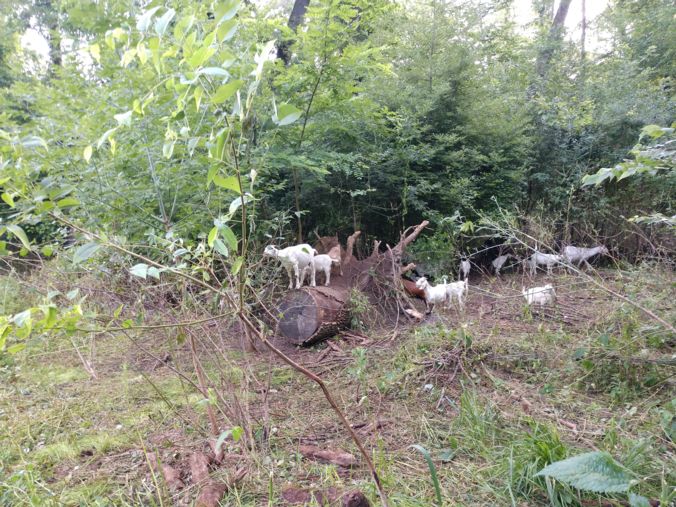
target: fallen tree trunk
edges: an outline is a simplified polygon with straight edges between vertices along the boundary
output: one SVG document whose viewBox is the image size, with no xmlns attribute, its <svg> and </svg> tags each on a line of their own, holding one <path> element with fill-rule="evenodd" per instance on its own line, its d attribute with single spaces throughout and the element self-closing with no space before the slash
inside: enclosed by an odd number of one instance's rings
<svg viewBox="0 0 676 507">
<path fill-rule="evenodd" d="M 349 326 L 351 320 L 350 309 L 350 298 L 354 289 L 365 293 L 374 308 L 378 308 L 381 301 L 398 312 L 399 306 L 386 300 L 393 294 L 402 291 L 400 280 L 401 257 L 406 246 L 412 242 L 429 223 L 425 221 L 417 226 L 407 229 L 402 235 L 400 242 L 393 248 L 389 248 L 384 252 L 379 252 L 380 241 L 375 241 L 373 251 L 367 259 L 359 260 L 353 256 L 354 244 L 361 232 L 357 231 L 348 238 L 344 257 L 341 259 L 344 276 L 332 275 L 330 287 L 307 287 L 287 292 L 277 306 L 280 317 L 278 323 L 278 331 L 293 344 L 302 345 L 310 345 L 335 335 L 341 330 Z"/>
</svg>

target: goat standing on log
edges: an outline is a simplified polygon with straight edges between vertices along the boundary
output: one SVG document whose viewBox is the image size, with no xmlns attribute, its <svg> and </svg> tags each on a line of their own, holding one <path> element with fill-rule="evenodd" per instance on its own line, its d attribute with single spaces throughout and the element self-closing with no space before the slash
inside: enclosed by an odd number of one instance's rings
<svg viewBox="0 0 676 507">
<path fill-rule="evenodd" d="M 309 267 L 311 274 L 311 285 L 316 287 L 315 276 L 315 271 L 313 263 L 313 258 L 317 251 L 307 244 L 301 244 L 279 250 L 275 245 L 268 245 L 264 251 L 264 256 L 275 257 L 279 259 L 286 270 L 289 277 L 289 289 L 293 289 L 293 281 L 295 275 L 296 284 L 296 288 L 300 290 L 305 273 L 305 269 Z M 303 279 L 300 278 L 303 274 Z"/>
<path fill-rule="evenodd" d="M 305 268 L 304 269 L 301 281 L 303 283 L 307 272 L 314 271 L 316 280 L 316 272 L 323 272 L 325 276 L 325 281 L 324 285 L 329 287 L 331 275 L 331 268 L 335 261 L 327 254 L 320 254 L 316 255 L 312 258 L 312 265 Z"/>
</svg>

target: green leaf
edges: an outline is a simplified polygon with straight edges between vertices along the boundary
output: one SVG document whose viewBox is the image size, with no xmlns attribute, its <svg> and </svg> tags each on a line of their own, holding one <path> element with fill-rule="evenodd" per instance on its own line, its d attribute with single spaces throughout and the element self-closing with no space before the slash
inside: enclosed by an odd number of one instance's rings
<svg viewBox="0 0 676 507">
<path fill-rule="evenodd" d="M 16 327 L 21 328 L 27 325 L 31 325 L 31 317 L 32 313 L 30 309 L 17 313 L 12 319 L 12 320 Z"/>
<path fill-rule="evenodd" d="M 223 68 L 217 67 L 206 67 L 198 70 L 198 75 L 204 75 L 220 77 L 229 77 L 229 72 Z"/>
<path fill-rule="evenodd" d="M 550 464 L 534 476 L 544 476 L 552 478 L 581 490 L 602 493 L 626 492 L 631 485 L 631 478 L 624 468 L 619 464 L 606 452 L 597 451 L 583 454 Z"/>
<path fill-rule="evenodd" d="M 630 507 L 651 507 L 650 501 L 645 497 L 630 492 L 629 497 L 629 503 Z"/>
<path fill-rule="evenodd" d="M 140 263 L 135 265 L 130 269 L 130 273 L 135 276 L 145 279 L 147 278 L 149 266 L 144 263 Z"/>
<path fill-rule="evenodd" d="M 217 238 L 214 242 L 213 247 L 218 253 L 224 257 L 228 257 L 229 253 L 228 249 L 225 244 L 221 240 Z"/>
<path fill-rule="evenodd" d="M 17 353 L 25 349 L 26 348 L 26 344 L 22 342 L 21 343 L 17 343 L 7 348 L 7 352 L 12 355 Z"/>
<path fill-rule="evenodd" d="M 100 63 L 100 48 L 99 44 L 96 44 L 96 43 L 89 46 L 89 51 L 94 60 L 98 63 Z"/>
<path fill-rule="evenodd" d="M 100 246 L 99 244 L 94 242 L 90 242 L 79 247 L 75 252 L 73 256 L 73 263 L 76 264 L 82 263 L 90 258 L 99 250 Z"/>
<path fill-rule="evenodd" d="M 156 20 L 155 25 L 155 31 L 159 36 L 163 36 L 169 24 L 177 12 L 174 9 L 170 8 L 161 17 Z"/>
<path fill-rule="evenodd" d="M 213 227 L 210 231 L 208 235 L 207 242 L 209 247 L 213 247 L 215 241 L 218 235 L 218 229 L 217 227 Z"/>
<path fill-rule="evenodd" d="M 220 231 L 228 246 L 230 250 L 235 251 L 237 250 L 237 246 L 238 242 L 237 238 L 235 234 L 230 227 L 226 225 L 221 225 Z"/>
<path fill-rule="evenodd" d="M 83 154 L 83 158 L 84 158 L 86 162 L 89 162 L 92 156 L 93 151 L 93 147 L 90 145 L 88 145 L 88 146 L 84 148 Z"/>
<path fill-rule="evenodd" d="M 46 245 L 42 247 L 41 252 L 45 257 L 50 257 L 53 255 L 54 247 L 51 245 Z"/>
<path fill-rule="evenodd" d="M 432 481 L 435 489 L 436 499 L 438 505 L 442 505 L 443 503 L 442 495 L 436 470 L 436 468 L 428 451 L 420 445 L 416 444 L 409 447 L 412 448 L 420 452 L 426 460 Z"/>
<path fill-rule="evenodd" d="M 290 104 L 284 104 L 279 106 L 277 110 L 277 114 L 273 116 L 273 121 L 279 126 L 283 126 L 288 125 L 296 121 L 302 115 L 302 111 Z"/>
<path fill-rule="evenodd" d="M 154 278 L 158 280 L 160 279 L 160 271 L 157 267 L 151 266 L 147 268 L 147 275 Z"/>
<path fill-rule="evenodd" d="M 107 131 L 101 136 L 97 142 L 97 149 L 100 149 L 102 146 L 110 137 L 117 129 L 117 127 L 110 129 Z"/>
<path fill-rule="evenodd" d="M 175 141 L 168 141 L 163 144 L 163 150 L 162 148 L 163 156 L 168 159 L 172 157 L 174 149 L 175 143 Z"/>
<path fill-rule="evenodd" d="M 233 265 L 231 269 L 231 273 L 234 275 L 238 274 L 242 266 L 244 261 L 243 257 L 238 257 Z"/>
<path fill-rule="evenodd" d="M 19 225 L 11 224 L 6 226 L 8 231 L 9 231 L 20 240 L 24 247 L 31 250 L 30 243 L 26 234 L 23 229 Z"/>
<path fill-rule="evenodd" d="M 237 31 L 238 27 L 238 22 L 236 19 L 232 19 L 223 23 L 217 28 L 216 35 L 220 42 L 225 42 L 229 40 L 234 36 Z"/>
<path fill-rule="evenodd" d="M 15 204 L 13 197 L 13 195 L 6 192 L 3 192 L 0 196 L 1 199 L 12 208 L 14 208 Z"/>
<path fill-rule="evenodd" d="M 199 67 L 209 59 L 215 53 L 216 49 L 210 46 L 204 46 L 199 49 L 192 54 L 187 63 L 194 69 Z"/>
<path fill-rule="evenodd" d="M 80 203 L 76 198 L 72 197 L 67 197 L 58 201 L 57 200 L 57 205 L 59 208 L 63 208 L 75 206 L 79 205 Z"/>
<path fill-rule="evenodd" d="M 240 7 L 240 0 L 225 0 L 218 5 L 215 10 L 215 14 L 216 22 L 219 24 L 232 18 L 236 15 Z"/>
<path fill-rule="evenodd" d="M 124 113 L 122 113 L 114 115 L 115 120 L 119 123 L 117 125 L 131 127 L 132 112 L 131 110 Z"/>
<path fill-rule="evenodd" d="M 216 173 L 213 177 L 214 184 L 222 188 L 234 191 L 238 194 L 242 194 L 241 193 L 237 178 L 234 176 L 224 177 L 220 174 Z"/>
<path fill-rule="evenodd" d="M 150 26 L 152 17 L 156 11 L 161 7 L 159 6 L 150 9 L 144 12 L 140 17 L 138 21 L 136 26 L 137 30 L 143 32 L 147 31 Z"/>
<path fill-rule="evenodd" d="M 212 103 L 219 104 L 224 102 L 234 95 L 243 83 L 241 80 L 234 80 L 220 86 L 216 91 L 212 97 Z"/>
</svg>

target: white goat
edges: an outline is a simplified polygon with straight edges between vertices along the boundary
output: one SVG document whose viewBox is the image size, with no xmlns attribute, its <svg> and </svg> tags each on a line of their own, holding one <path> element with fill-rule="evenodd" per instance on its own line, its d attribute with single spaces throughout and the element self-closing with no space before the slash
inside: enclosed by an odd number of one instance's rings
<svg viewBox="0 0 676 507">
<path fill-rule="evenodd" d="M 422 277 L 417 280 L 415 284 L 417 288 L 423 290 L 425 296 L 426 306 L 426 313 L 431 313 L 434 304 L 446 302 L 448 300 L 447 287 L 448 284 L 444 283 L 434 286 L 430 285 L 428 281 L 425 277 Z"/>
<path fill-rule="evenodd" d="M 506 255 L 501 255 L 494 259 L 491 263 L 497 276 L 500 276 L 500 271 L 505 264 L 506 262 L 509 258 L 513 258 L 514 256 L 510 254 L 504 254 Z"/>
<path fill-rule="evenodd" d="M 579 268 L 583 262 L 589 266 L 588 259 L 599 254 L 604 255 L 608 255 L 608 250 L 603 244 L 592 248 L 577 247 L 568 245 L 563 249 L 563 256 L 568 263 L 573 264 L 577 264 Z"/>
<path fill-rule="evenodd" d="M 469 275 L 471 268 L 471 264 L 469 260 L 470 259 L 461 259 L 459 270 L 459 274 L 462 280 L 463 279 L 467 279 Z"/>
<path fill-rule="evenodd" d="M 554 265 L 562 263 L 563 259 L 562 255 L 552 254 L 547 254 L 536 251 L 528 260 L 528 264 L 530 268 L 531 275 L 535 275 L 536 271 L 538 265 L 542 265 L 546 266 L 548 275 L 552 275 L 552 269 Z"/>
<path fill-rule="evenodd" d="M 332 258 L 333 265 L 337 265 L 340 271 L 340 275 L 343 276 L 341 256 L 341 245 L 336 245 L 328 251 L 327 255 Z"/>
<path fill-rule="evenodd" d="M 522 293 L 526 300 L 528 305 L 537 304 L 542 307 L 553 304 L 556 299 L 556 294 L 554 288 L 551 284 L 544 285 L 546 286 L 529 288 L 522 287 Z"/>
<path fill-rule="evenodd" d="M 334 260 L 327 254 L 321 254 L 315 255 L 312 259 L 312 267 L 308 266 L 304 268 L 301 280 L 301 283 L 303 283 L 305 279 L 307 272 L 314 271 L 316 278 L 316 273 L 323 272 L 325 276 L 325 286 L 329 286 L 330 282 L 331 270 Z"/>
<path fill-rule="evenodd" d="M 264 251 L 264 256 L 275 257 L 279 259 L 286 270 L 289 277 L 289 288 L 293 290 L 293 280 L 295 275 L 296 287 L 300 289 L 302 282 L 300 277 L 302 273 L 304 279 L 304 271 L 306 267 L 310 267 L 311 275 L 311 285 L 316 287 L 315 278 L 315 272 L 312 260 L 317 252 L 309 244 L 301 244 L 281 249 L 281 250 L 273 245 L 268 245 Z"/>
<path fill-rule="evenodd" d="M 430 285 L 428 281 L 425 277 L 421 277 L 416 282 L 416 287 L 424 291 L 426 304 L 426 313 L 431 313 L 434 304 L 446 302 L 446 308 L 450 309 L 454 297 L 457 298 L 461 308 L 464 303 L 462 298 L 468 286 L 467 280 L 463 281 L 448 283 L 442 283 L 434 286 Z"/>
<path fill-rule="evenodd" d="M 464 309 L 464 305 L 463 296 L 467 293 L 468 289 L 468 279 L 465 277 L 464 281 L 460 281 L 447 284 L 446 285 L 447 296 L 448 298 L 447 308 L 450 308 L 452 303 L 453 299 L 456 298 L 460 307 L 460 308 Z"/>
</svg>

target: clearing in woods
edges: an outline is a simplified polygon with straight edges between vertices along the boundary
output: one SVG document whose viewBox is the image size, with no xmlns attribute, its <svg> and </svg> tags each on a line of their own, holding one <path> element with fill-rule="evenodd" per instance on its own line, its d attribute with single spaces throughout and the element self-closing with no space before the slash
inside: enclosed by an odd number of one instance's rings
<svg viewBox="0 0 676 507">
<path fill-rule="evenodd" d="M 436 496 L 424 458 L 409 446 L 419 444 L 428 449 L 435 462 L 445 505 L 549 505 L 546 486 L 532 476 L 546 463 L 595 448 L 605 450 L 644 477 L 643 494 L 656 498 L 662 485 L 675 484 L 674 447 L 663 424 L 667 416 L 660 410 L 673 394 L 673 371 L 658 366 L 673 353 L 673 341 L 654 346 L 663 337 L 638 312 L 567 274 L 541 275 L 530 285 L 552 282 L 557 286 L 558 306 L 543 313 L 528 310 L 521 295 L 522 275 L 472 278 L 465 312 L 438 310 L 420 325 L 401 321 L 395 329 L 356 331 L 368 317 L 368 307 L 353 317 L 353 330 L 313 348 L 283 347 L 295 360 L 323 376 L 372 455 L 393 505 L 428 506 Z M 3 364 L 0 407 L 2 483 L 2 505 L 171 505 L 192 504 L 200 486 L 192 481 L 187 457 L 196 450 L 208 452 L 205 407 L 209 402 L 173 370 L 192 371 L 186 338 L 169 329 L 140 335 L 102 335 L 74 350 L 74 342 L 34 339 L 28 354 L 17 356 L 15 365 Z M 355 448 L 316 385 L 266 353 L 242 353 L 232 329 L 212 322 L 199 328 L 198 351 L 210 376 L 226 366 L 228 383 L 223 389 L 236 396 L 239 412 L 250 424 L 255 445 L 248 451 L 229 440 L 220 466 L 212 467 L 212 477 L 230 479 L 237 469 L 243 477 L 223 498 L 221 505 L 319 505 L 309 494 L 361 489 L 377 505 L 377 494 Z M 631 272 L 601 271 L 599 276 L 646 304 L 669 309 L 669 292 L 648 296 L 665 274 L 645 269 Z M 304 445 L 351 453 L 356 463 L 349 467 L 307 459 L 299 451 Z M 179 487 L 167 483 L 147 466 L 154 454 L 179 473 Z M 232 362 L 223 366 L 210 352 L 210 341 L 223 345 Z M 629 364 L 620 358 L 641 355 L 642 362 Z M 579 494 L 559 485 L 558 495 Z M 652 343 L 651 352 L 641 352 L 643 342 Z"/>
</svg>

